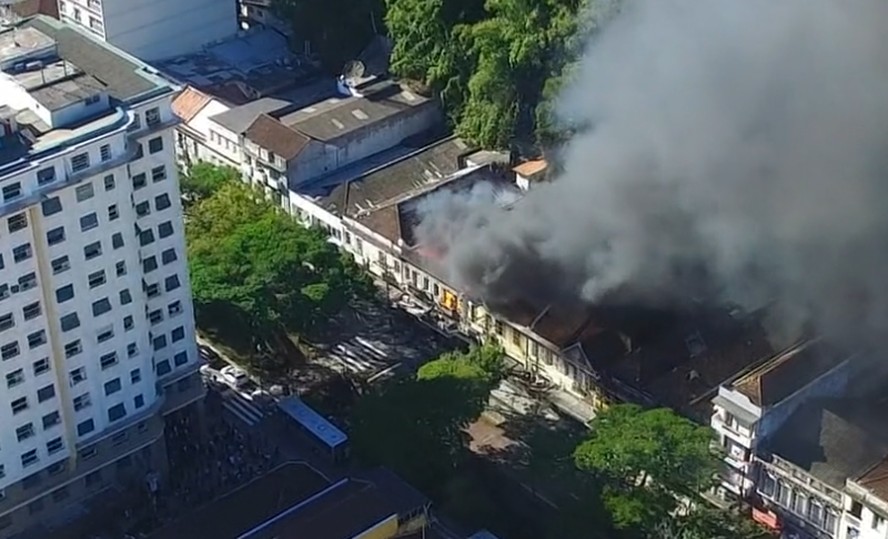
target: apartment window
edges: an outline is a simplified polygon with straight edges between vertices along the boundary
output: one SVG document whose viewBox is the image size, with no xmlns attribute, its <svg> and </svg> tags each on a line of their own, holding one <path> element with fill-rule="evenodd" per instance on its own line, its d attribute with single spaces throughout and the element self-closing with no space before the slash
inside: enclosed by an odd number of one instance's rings
<svg viewBox="0 0 888 539">
<path fill-rule="evenodd" d="M 90 447 L 79 452 L 79 456 L 81 460 L 86 461 L 90 460 L 98 455 L 98 448 L 94 445 Z"/>
<path fill-rule="evenodd" d="M 86 260 L 90 260 L 99 256 L 102 254 L 102 250 L 100 241 L 96 241 L 84 247 L 84 255 Z"/>
<path fill-rule="evenodd" d="M 184 339 L 184 326 L 180 326 L 176 328 L 171 332 L 171 342 L 177 342 Z"/>
<path fill-rule="evenodd" d="M 128 431 L 124 431 L 119 433 L 112 436 L 111 441 L 113 446 L 118 446 L 122 444 L 127 441 L 128 437 Z"/>
<path fill-rule="evenodd" d="M 124 247 L 124 240 L 122 234 L 119 232 L 117 232 L 112 235 L 112 246 L 114 250 Z"/>
<path fill-rule="evenodd" d="M 80 218 L 80 223 L 81 231 L 84 232 L 91 230 L 98 227 L 98 218 L 96 213 L 93 212 Z"/>
<path fill-rule="evenodd" d="M 25 378 L 24 373 L 22 369 L 18 369 L 14 371 L 6 374 L 6 382 L 8 388 L 13 388 L 23 383 Z"/>
<path fill-rule="evenodd" d="M 53 197 L 42 201 L 41 206 L 43 215 L 47 217 L 53 215 L 62 211 L 62 205 L 60 201 L 59 197 Z"/>
<path fill-rule="evenodd" d="M 71 167 L 73 172 L 77 172 L 85 169 L 89 167 L 90 163 L 89 157 L 88 153 L 81 153 L 71 158 Z"/>
<path fill-rule="evenodd" d="M 141 380 L 141 373 L 140 369 L 136 368 L 138 369 L 133 369 L 130 374 L 131 376 L 131 382 L 132 384 L 136 384 L 140 382 Z"/>
<path fill-rule="evenodd" d="M 159 295 L 160 291 L 159 290 L 159 286 L 156 282 L 145 287 L 145 291 L 148 297 L 149 298 L 153 298 Z"/>
<path fill-rule="evenodd" d="M 157 137 L 149 140 L 148 145 L 149 154 L 155 154 L 161 152 L 163 149 L 163 141 L 161 137 Z"/>
<path fill-rule="evenodd" d="M 154 325 L 163 321 L 163 315 L 161 309 L 156 309 L 158 310 L 151 311 L 148 316 L 149 322 Z"/>
<path fill-rule="evenodd" d="M 110 174 L 105 176 L 103 182 L 105 191 L 111 191 L 116 187 L 116 183 L 114 175 Z"/>
<path fill-rule="evenodd" d="M 126 412 L 125 407 L 123 403 L 118 404 L 113 406 L 108 410 L 108 418 L 110 422 L 116 421 L 126 416 Z"/>
<path fill-rule="evenodd" d="M 121 390 L 122 386 L 119 377 L 109 381 L 104 384 L 104 392 L 107 397 Z"/>
<path fill-rule="evenodd" d="M 161 119 L 159 108 L 155 107 L 147 110 L 146 109 L 145 116 L 146 125 L 150 126 L 154 126 L 159 124 Z"/>
<path fill-rule="evenodd" d="M 63 226 L 59 226 L 48 231 L 46 234 L 47 241 L 50 246 L 55 245 L 64 241 L 65 241 L 65 231 Z"/>
<path fill-rule="evenodd" d="M 72 283 L 59 288 L 55 292 L 57 302 L 61 304 L 70 300 L 74 297 L 74 289 Z"/>
<path fill-rule="evenodd" d="M 75 356 L 82 352 L 82 342 L 79 339 L 66 343 L 64 347 L 66 358 L 70 358 Z"/>
<path fill-rule="evenodd" d="M 177 275 L 173 275 L 165 278 L 165 288 L 167 292 L 174 290 L 180 287 L 180 283 L 179 279 Z"/>
<path fill-rule="evenodd" d="M 114 334 L 113 324 L 99 331 L 97 335 L 97 342 L 102 343 L 107 341 L 113 338 Z"/>
<path fill-rule="evenodd" d="M 100 316 L 110 311 L 112 308 L 111 304 L 108 298 L 104 298 L 93 302 L 92 307 L 92 312 L 94 317 Z"/>
<path fill-rule="evenodd" d="M 836 512 L 829 508 L 827 508 L 824 513 L 824 519 L 823 528 L 830 533 L 830 535 L 834 534 L 837 528 L 838 520 L 838 516 Z"/>
<path fill-rule="evenodd" d="M 5 267 L 3 259 L 2 254 L 0 254 L 0 269 L 3 269 Z"/>
<path fill-rule="evenodd" d="M 136 212 L 137 216 L 142 217 L 150 214 L 150 206 L 148 201 L 139 202 L 135 207 Z"/>
<path fill-rule="evenodd" d="M 28 467 L 38 462 L 38 458 L 36 448 L 21 455 L 21 462 L 23 467 Z"/>
<path fill-rule="evenodd" d="M 29 349 L 33 349 L 40 346 L 46 344 L 47 340 L 45 331 L 41 329 L 28 335 L 27 339 L 28 341 Z"/>
<path fill-rule="evenodd" d="M 121 305 L 126 305 L 132 302 L 131 292 L 127 289 L 119 291 L 119 297 Z"/>
<path fill-rule="evenodd" d="M 25 306 L 23 309 L 23 316 L 26 321 L 40 316 L 41 312 L 41 307 L 39 301 Z"/>
<path fill-rule="evenodd" d="M 82 382 L 86 381 L 87 377 L 85 367 L 79 367 L 69 372 L 70 382 L 72 386 L 74 386 Z"/>
<path fill-rule="evenodd" d="M 0 356 L 4 362 L 5 361 L 12 359 L 20 354 L 20 349 L 18 341 L 13 341 L 0 347 Z"/>
<path fill-rule="evenodd" d="M 54 385 L 50 384 L 38 390 L 37 394 L 38 398 L 38 402 L 41 403 L 54 397 L 55 393 Z"/>
<path fill-rule="evenodd" d="M 80 422 L 77 426 L 77 430 L 78 436 L 84 436 L 92 432 L 95 428 L 94 422 L 92 418 Z"/>
<path fill-rule="evenodd" d="M 19 278 L 18 281 L 19 291 L 22 292 L 29 290 L 37 286 L 37 282 L 36 273 L 32 272 Z"/>
<path fill-rule="evenodd" d="M 166 265 L 173 262 L 177 260 L 177 256 L 174 248 L 170 248 L 163 251 L 161 255 L 162 264 Z"/>
<path fill-rule="evenodd" d="M 162 194 L 155 197 L 155 206 L 158 211 L 165 210 L 171 206 L 171 202 L 170 198 L 168 194 Z"/>
<path fill-rule="evenodd" d="M 165 180 L 167 177 L 166 170 L 165 166 L 159 166 L 152 169 L 151 172 L 153 182 L 159 182 Z"/>
<path fill-rule="evenodd" d="M 9 217 L 7 221 L 8 229 L 9 233 L 13 233 L 22 230 L 26 228 L 28 223 L 26 215 L 23 213 Z"/>
<path fill-rule="evenodd" d="M 102 355 L 100 358 L 100 363 L 102 370 L 110 368 L 118 363 L 117 352 L 112 352 Z"/>
<path fill-rule="evenodd" d="M 117 204 L 113 204 L 108 206 L 108 217 L 109 221 L 113 221 L 119 218 L 119 212 Z"/>
<path fill-rule="evenodd" d="M 158 234 L 160 238 L 167 238 L 173 234 L 173 227 L 171 221 L 167 221 L 162 223 L 158 226 Z"/>
<path fill-rule="evenodd" d="M 92 183 L 88 182 L 77 187 L 75 191 L 76 199 L 79 203 L 90 199 L 94 197 L 94 191 Z"/>
<path fill-rule="evenodd" d="M 818 524 L 822 523 L 823 515 L 823 505 L 816 500 L 812 498 L 809 501 L 807 511 L 807 515 L 808 519 Z"/>
<path fill-rule="evenodd" d="M 50 455 L 57 453 L 63 449 L 63 442 L 61 436 L 56 438 L 46 443 L 47 453 Z"/>
<path fill-rule="evenodd" d="M 11 408 L 14 415 L 25 411 L 28 407 L 27 397 L 21 397 L 11 402 Z"/>
<path fill-rule="evenodd" d="M 145 246 L 149 245 L 155 241 L 153 230 L 149 228 L 149 229 L 142 231 L 139 235 L 140 246 Z"/>
<path fill-rule="evenodd" d="M 144 406 L 144 398 L 142 394 L 139 394 L 134 397 L 134 408 L 139 409 Z"/>
<path fill-rule="evenodd" d="M 35 376 L 41 375 L 50 371 L 50 364 L 48 358 L 43 358 L 38 360 L 33 363 L 33 371 Z"/>
<path fill-rule="evenodd" d="M 183 351 L 174 355 L 173 361 L 176 366 L 181 366 L 187 363 L 188 359 L 187 352 Z"/>
<path fill-rule="evenodd" d="M 14 262 L 18 263 L 28 259 L 32 257 L 32 248 L 30 243 L 25 243 L 18 246 L 13 249 L 13 256 Z"/>
<path fill-rule="evenodd" d="M 182 312 L 182 308 L 181 301 L 178 300 L 173 302 L 168 305 L 168 315 L 171 317 L 179 314 Z"/>
<path fill-rule="evenodd" d="M 21 442 L 25 440 L 34 436 L 35 434 L 34 428 L 32 423 L 28 423 L 17 428 L 16 429 L 16 433 L 17 441 Z"/>
<path fill-rule="evenodd" d="M 42 422 L 43 430 L 47 430 L 61 423 L 60 413 L 58 411 L 54 411 L 48 414 L 47 414 L 42 417 Z"/>
<path fill-rule="evenodd" d="M 69 259 L 66 254 L 51 261 L 51 265 L 52 271 L 54 275 L 62 273 L 70 268 L 70 264 Z"/>
<path fill-rule="evenodd" d="M 102 285 L 106 283 L 106 275 L 104 270 L 99 270 L 88 275 L 88 282 L 90 289 L 95 288 Z"/>
<path fill-rule="evenodd" d="M 124 317 L 123 323 L 125 331 L 126 331 L 130 330 L 134 328 L 134 321 L 132 315 L 128 315 Z"/>
<path fill-rule="evenodd" d="M 111 157 L 111 150 L 110 145 L 105 144 L 100 147 L 100 158 L 102 162 L 110 161 Z M 98 96 L 95 96 L 95 101 L 98 101 Z M 91 104 L 88 101 L 87 104 Z M 87 101 L 90 99 L 89 97 Z"/>
<path fill-rule="evenodd" d="M 115 266 L 116 274 L 118 277 L 122 276 L 126 274 L 126 268 L 125 261 L 118 261 Z"/>
<path fill-rule="evenodd" d="M 877 514 L 873 513 L 872 524 L 872 528 L 874 529 L 878 529 L 882 527 L 885 522 L 885 518 Z"/>
<path fill-rule="evenodd" d="M 162 360 L 156 364 L 156 372 L 158 376 L 162 376 L 167 374 L 171 372 L 172 368 L 168 360 Z"/>
<path fill-rule="evenodd" d="M 11 328 L 15 325 L 14 321 L 14 317 L 12 313 L 7 313 L 6 315 L 0 316 L 0 331 L 6 330 Z"/>
<path fill-rule="evenodd" d="M 80 411 L 87 408 L 91 405 L 91 401 L 89 393 L 84 393 L 74 398 L 73 402 L 75 411 Z"/>
<path fill-rule="evenodd" d="M 141 127 L 141 119 L 139 114 L 134 112 L 133 116 L 132 121 L 130 128 L 134 130 L 140 129 Z"/>
<path fill-rule="evenodd" d="M 144 173 L 140 173 L 132 177 L 133 189 L 138 190 L 145 187 L 147 185 L 146 176 Z"/>
<path fill-rule="evenodd" d="M 163 349 L 167 346 L 167 340 L 165 335 L 161 335 L 153 338 L 153 349 L 156 351 Z"/>
<path fill-rule="evenodd" d="M 54 167 L 50 167 L 39 170 L 37 173 L 37 179 L 40 186 L 53 182 L 56 178 L 55 171 Z"/>
<path fill-rule="evenodd" d="M 138 353 L 138 349 L 136 343 L 129 343 L 127 346 L 127 353 L 128 357 L 133 357 L 137 355 Z"/>
<path fill-rule="evenodd" d="M 19 197 L 22 193 L 21 186 L 21 182 L 16 182 L 3 187 L 2 192 L 4 201 L 9 201 Z"/>
<path fill-rule="evenodd" d="M 150 256 L 142 261 L 143 267 L 143 273 L 149 273 L 153 271 L 158 268 L 158 264 L 155 256 Z"/>
<path fill-rule="evenodd" d="M 66 332 L 75 329 L 80 326 L 79 318 L 77 313 L 71 313 L 64 316 L 60 319 L 62 332 Z"/>
<path fill-rule="evenodd" d="M 1 284 L 3 285 L 0 285 L 0 300 L 2 300 L 6 299 L 10 296 L 10 292 L 9 285 L 5 284 Z"/>
</svg>

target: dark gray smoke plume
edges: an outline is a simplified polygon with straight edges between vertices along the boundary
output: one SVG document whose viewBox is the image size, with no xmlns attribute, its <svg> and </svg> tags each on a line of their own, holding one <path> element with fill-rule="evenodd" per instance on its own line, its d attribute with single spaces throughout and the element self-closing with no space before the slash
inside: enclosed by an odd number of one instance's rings
<svg viewBox="0 0 888 539">
<path fill-rule="evenodd" d="M 637 301 L 672 302 L 701 297 L 754 308 L 777 300 L 786 322 L 813 321 L 821 331 L 885 328 L 888 320 L 888 126 L 888 2 L 872 0 L 627 0 L 623 9 L 591 43 L 573 85 L 563 95 L 560 110 L 567 119 L 594 127 L 573 139 L 565 151 L 565 171 L 552 182 L 534 189 L 510 211 L 466 194 L 433 204 L 416 231 L 419 240 L 446 246 L 446 270 L 453 282 L 498 304 L 524 297 L 580 297 L 593 303 L 617 294 Z"/>
</svg>

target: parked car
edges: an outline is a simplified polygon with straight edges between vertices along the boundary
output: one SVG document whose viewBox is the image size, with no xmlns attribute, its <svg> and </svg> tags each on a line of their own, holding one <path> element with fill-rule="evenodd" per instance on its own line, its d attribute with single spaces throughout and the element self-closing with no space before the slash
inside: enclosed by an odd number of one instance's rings
<svg viewBox="0 0 888 539">
<path fill-rule="evenodd" d="M 229 365 L 222 368 L 220 371 L 223 381 L 234 388 L 240 388 L 247 384 L 250 380 L 246 372 L 242 369 L 233 365 Z"/>
</svg>

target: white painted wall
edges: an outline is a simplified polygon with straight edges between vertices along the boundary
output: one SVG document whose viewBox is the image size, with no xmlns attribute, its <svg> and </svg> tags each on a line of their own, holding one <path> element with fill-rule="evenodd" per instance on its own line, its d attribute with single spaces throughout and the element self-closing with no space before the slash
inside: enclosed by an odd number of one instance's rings
<svg viewBox="0 0 888 539">
<path fill-rule="evenodd" d="M 97 17 L 103 22 L 103 31 L 92 31 L 106 41 L 142 60 L 153 61 L 198 51 L 203 45 L 233 36 L 238 30 L 236 2 L 229 0 L 102 0 L 101 4 L 85 0 L 59 0 L 62 17 L 67 22 L 90 28 L 89 16 Z M 74 18 L 75 9 L 81 13 L 79 21 Z"/>
</svg>

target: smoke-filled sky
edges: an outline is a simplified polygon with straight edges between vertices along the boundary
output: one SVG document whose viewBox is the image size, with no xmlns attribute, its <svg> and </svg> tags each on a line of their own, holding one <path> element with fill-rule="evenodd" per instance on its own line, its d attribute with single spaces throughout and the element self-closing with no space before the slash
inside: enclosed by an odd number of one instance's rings
<svg viewBox="0 0 888 539">
<path fill-rule="evenodd" d="M 700 296 L 753 308 L 777 299 L 788 324 L 807 318 L 823 331 L 845 332 L 856 326 L 877 330 L 888 326 L 888 37 L 888 1 L 870 0 L 627 0 L 623 10 L 590 44 L 574 84 L 563 94 L 559 109 L 570 122 L 589 123 L 595 127 L 575 137 L 564 151 L 564 172 L 551 183 L 535 188 L 509 212 L 472 195 L 430 202 L 416 237 L 447 244 L 446 270 L 453 281 L 498 304 L 532 292 L 542 300 L 559 296 L 599 301 L 618 292 L 640 301 L 672 302 Z"/>
</svg>

